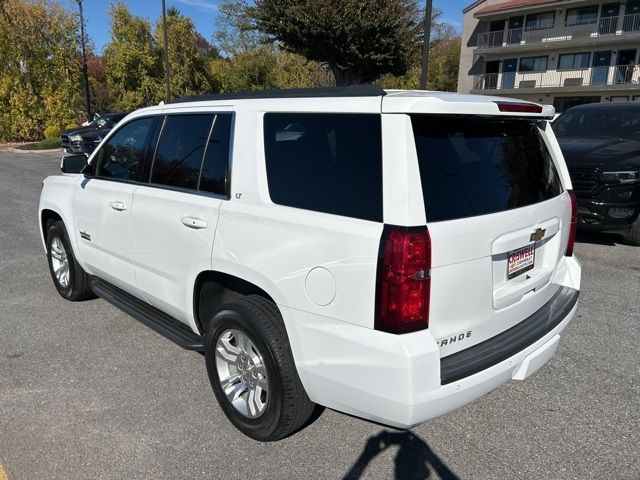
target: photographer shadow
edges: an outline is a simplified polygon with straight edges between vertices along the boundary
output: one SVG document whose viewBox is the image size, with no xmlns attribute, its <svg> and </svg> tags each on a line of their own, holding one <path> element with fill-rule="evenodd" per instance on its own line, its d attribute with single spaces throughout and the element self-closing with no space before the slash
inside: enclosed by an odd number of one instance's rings
<svg viewBox="0 0 640 480">
<path fill-rule="evenodd" d="M 377 435 L 369 438 L 361 455 L 343 478 L 343 480 L 356 480 L 362 477 L 366 468 L 376 456 L 392 446 L 400 447 L 394 459 L 395 465 L 395 479 L 421 479 L 438 478 L 448 480 L 456 480 L 460 479 L 433 452 L 423 440 L 410 431 L 400 432 L 383 431 Z"/>
</svg>

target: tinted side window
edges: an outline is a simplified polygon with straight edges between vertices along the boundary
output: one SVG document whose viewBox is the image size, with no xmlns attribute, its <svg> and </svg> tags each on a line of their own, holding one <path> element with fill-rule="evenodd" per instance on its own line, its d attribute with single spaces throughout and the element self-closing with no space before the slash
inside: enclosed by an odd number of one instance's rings
<svg viewBox="0 0 640 480">
<path fill-rule="evenodd" d="M 382 170 L 381 117 L 377 114 L 337 114 L 271 113 L 265 115 L 264 126 L 266 164 L 270 196 L 274 203 L 310 210 L 380 222 L 382 221 Z"/>
<path fill-rule="evenodd" d="M 193 189 L 197 188 L 199 175 L 203 157 L 205 144 L 212 124 L 213 115 L 178 115 L 166 117 L 165 124 L 163 128 L 156 152 L 151 175 L 151 183 Z"/>
<path fill-rule="evenodd" d="M 430 222 L 454 219 L 499 212 L 529 205 L 555 197 L 563 191 L 554 163 L 534 122 L 520 120 L 498 119 L 494 120 L 477 117 L 412 116 L 412 119 L 427 217 Z"/>
<path fill-rule="evenodd" d="M 148 138 L 156 118 L 147 117 L 131 121 L 118 130 L 101 149 L 99 162 L 97 176 L 125 180 L 134 180 L 136 176 L 136 172 L 145 155 Z"/>
<path fill-rule="evenodd" d="M 231 121 L 232 114 L 219 114 L 216 115 L 207 146 L 199 186 L 199 190 L 211 192 L 222 195 L 227 195 L 228 191 L 227 178 L 228 180 Z"/>
</svg>

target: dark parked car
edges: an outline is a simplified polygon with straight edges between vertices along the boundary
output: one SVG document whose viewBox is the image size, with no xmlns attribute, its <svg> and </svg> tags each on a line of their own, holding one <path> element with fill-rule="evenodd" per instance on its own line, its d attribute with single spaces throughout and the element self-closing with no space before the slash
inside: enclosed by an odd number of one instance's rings
<svg viewBox="0 0 640 480">
<path fill-rule="evenodd" d="M 578 204 L 578 227 L 582 229 L 622 233 L 630 244 L 640 245 L 640 102 L 612 104 L 591 104 L 574 107 L 567 110 L 553 123 L 553 129 L 558 139 L 569 170 Z"/>
<path fill-rule="evenodd" d="M 112 128 L 122 119 L 128 114 L 126 113 L 108 113 L 90 123 L 89 125 L 66 130 L 61 133 L 61 145 L 68 153 L 91 153 Z"/>
</svg>

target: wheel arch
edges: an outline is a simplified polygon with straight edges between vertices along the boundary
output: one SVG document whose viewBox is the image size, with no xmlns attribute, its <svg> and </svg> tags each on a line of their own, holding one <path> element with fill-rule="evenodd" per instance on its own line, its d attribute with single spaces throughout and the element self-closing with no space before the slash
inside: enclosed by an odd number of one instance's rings
<svg viewBox="0 0 640 480">
<path fill-rule="evenodd" d="M 258 295 L 272 301 L 277 308 L 277 304 L 273 296 L 268 293 L 265 288 L 243 278 L 227 273 L 220 271 L 209 270 L 201 272 L 197 277 L 194 284 L 193 303 L 194 320 L 199 331 L 203 335 L 206 331 L 206 324 L 207 320 L 215 310 L 219 306 L 240 296 L 253 295 Z"/>
<path fill-rule="evenodd" d="M 52 222 L 59 221 L 64 221 L 61 215 L 57 212 L 53 210 L 48 208 L 43 208 L 40 213 L 40 228 L 42 241 L 46 251 L 46 244 L 47 232 Z"/>
</svg>

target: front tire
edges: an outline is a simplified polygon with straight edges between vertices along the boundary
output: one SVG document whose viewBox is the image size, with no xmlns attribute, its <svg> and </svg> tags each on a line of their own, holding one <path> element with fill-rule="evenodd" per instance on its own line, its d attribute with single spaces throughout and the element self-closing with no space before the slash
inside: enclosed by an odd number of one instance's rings
<svg viewBox="0 0 640 480">
<path fill-rule="evenodd" d="M 631 230 L 625 235 L 624 239 L 627 244 L 634 246 L 640 246 L 640 214 L 632 225 Z"/>
<path fill-rule="evenodd" d="M 90 280 L 87 274 L 78 263 L 73 252 L 66 229 L 62 221 L 57 221 L 50 224 L 48 229 L 46 242 L 48 262 L 51 275 L 55 286 L 59 294 L 68 301 L 79 301 L 94 297 L 93 293 L 90 286 Z"/>
<path fill-rule="evenodd" d="M 205 338 L 205 356 L 208 375 L 217 400 L 228 419 L 244 434 L 258 441 L 273 441 L 281 439 L 295 432 L 312 416 L 315 406 L 308 397 L 298 377 L 282 317 L 274 303 L 260 296 L 250 295 L 223 305 L 211 319 Z"/>
</svg>

